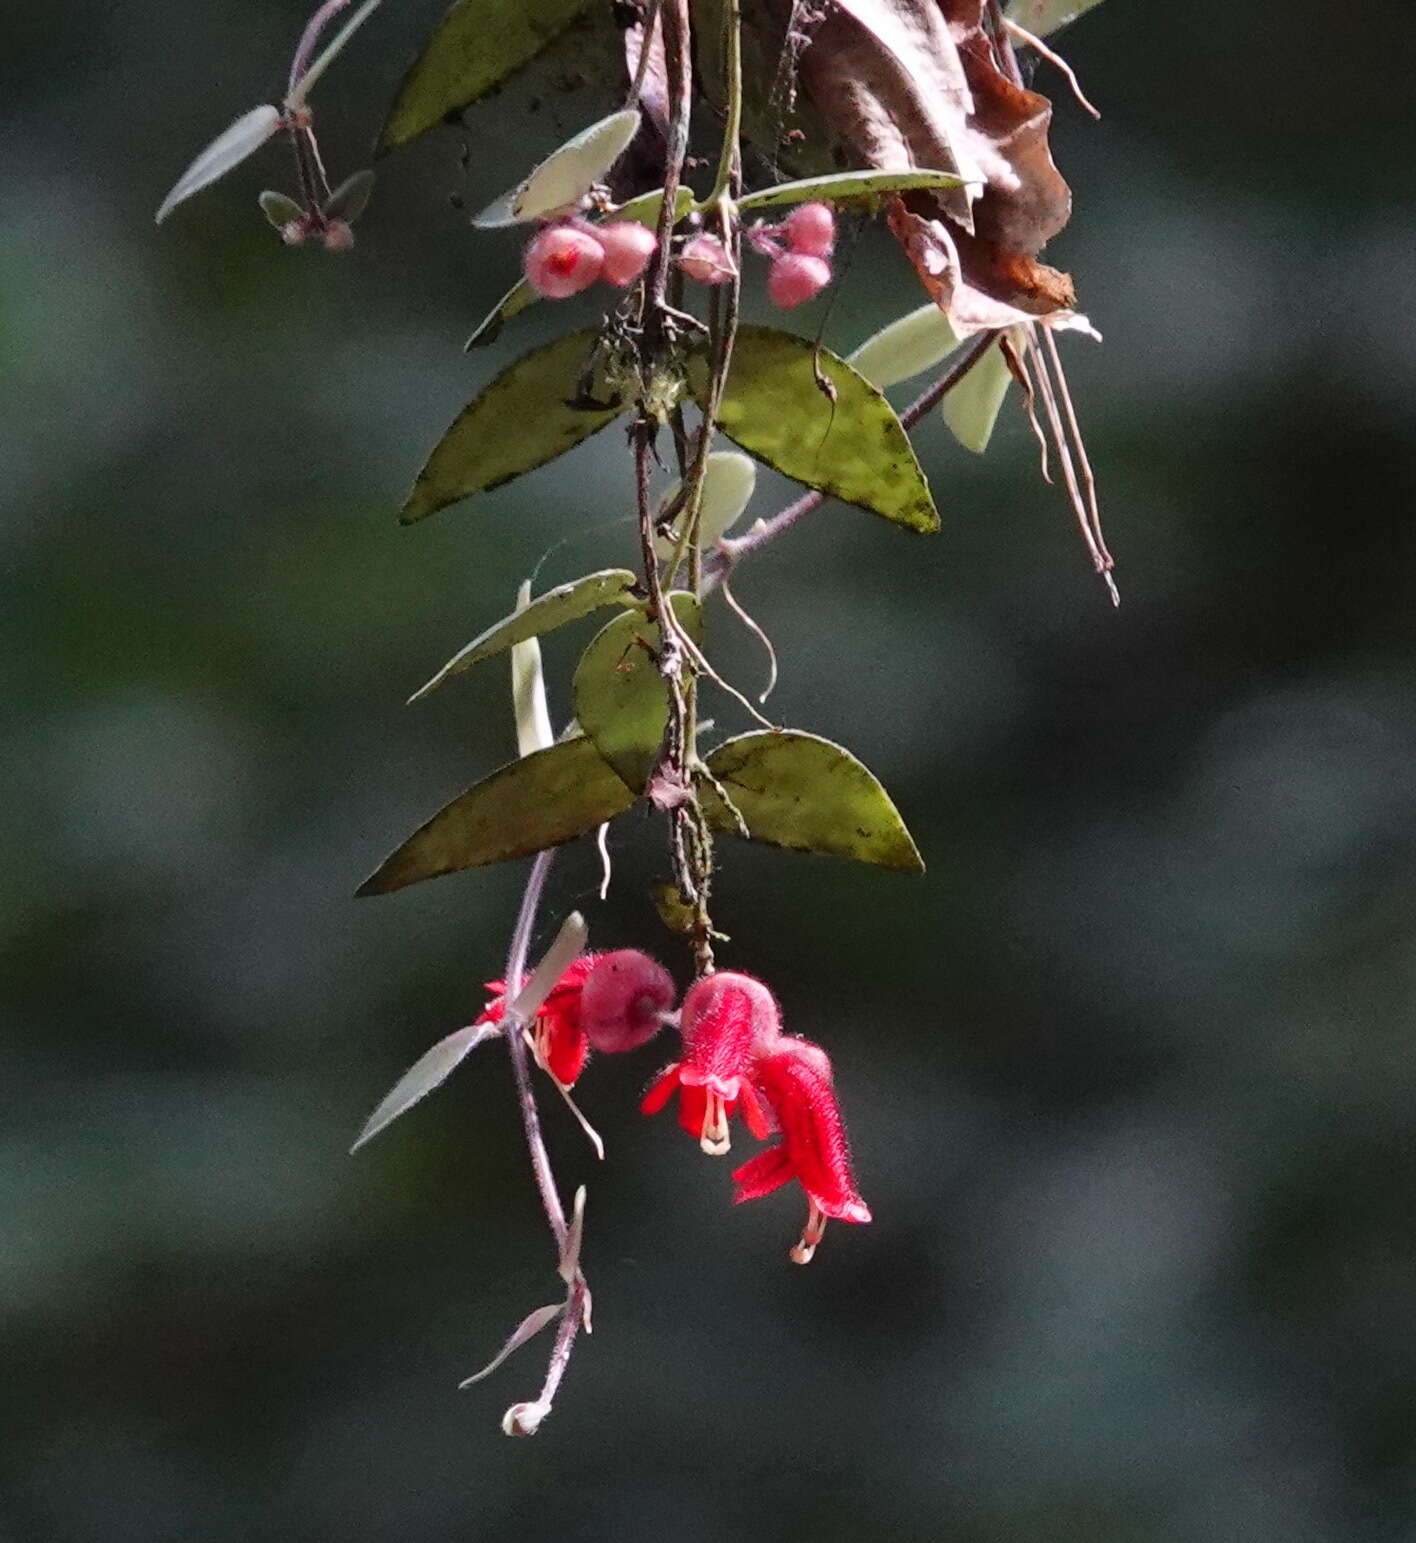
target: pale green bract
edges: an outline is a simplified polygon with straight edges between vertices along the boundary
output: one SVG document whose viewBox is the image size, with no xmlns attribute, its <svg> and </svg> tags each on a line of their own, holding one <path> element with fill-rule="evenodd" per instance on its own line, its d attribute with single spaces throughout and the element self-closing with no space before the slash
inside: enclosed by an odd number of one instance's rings
<svg viewBox="0 0 1416 1543">
<path fill-rule="evenodd" d="M 218 179 L 246 159 L 270 139 L 281 126 L 281 113 L 274 106 L 262 105 L 242 115 L 214 140 L 193 160 L 163 201 L 156 214 L 156 223 L 160 224 L 175 207 Z"/>
<path fill-rule="evenodd" d="M 944 398 L 941 409 L 945 422 L 961 444 L 970 451 L 981 454 L 986 450 L 995 424 L 1013 377 L 1001 348 L 995 345 L 988 350 L 963 379 Z"/>
<path fill-rule="evenodd" d="M 705 550 L 714 545 L 741 516 L 755 490 L 756 466 L 751 457 L 735 451 L 714 451 L 707 457 L 700 499 L 699 535 L 701 548 Z M 671 558 L 676 548 L 681 528 L 681 517 L 674 522 L 667 534 L 657 537 L 655 544 L 657 555 L 664 560 Z M 663 501 L 666 507 L 678 496 L 683 486 L 677 482 Z"/>
<path fill-rule="evenodd" d="M 935 366 L 948 356 L 960 342 L 943 311 L 935 304 L 929 303 L 889 324 L 864 342 L 846 361 L 878 389 L 884 390 Z"/>
<path fill-rule="evenodd" d="M 516 188 L 494 201 L 472 219 L 473 226 L 492 228 L 535 221 L 579 204 L 591 187 L 600 182 L 632 141 L 640 122 L 637 110 L 626 110 L 611 115 L 583 130 L 536 167 Z"/>
</svg>

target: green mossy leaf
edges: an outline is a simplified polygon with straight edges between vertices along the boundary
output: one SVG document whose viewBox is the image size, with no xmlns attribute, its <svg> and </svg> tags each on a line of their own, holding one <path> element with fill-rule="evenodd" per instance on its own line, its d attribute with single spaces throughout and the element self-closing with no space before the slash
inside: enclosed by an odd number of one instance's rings
<svg viewBox="0 0 1416 1543">
<path fill-rule="evenodd" d="M 925 477 L 902 426 L 884 396 L 841 358 L 797 335 L 764 326 L 743 325 L 739 330 L 719 417 L 721 430 L 752 455 L 789 477 L 919 532 L 937 531 L 939 520 Z M 701 406 L 706 395 L 707 367 L 701 354 L 690 361 L 689 383 Z M 835 388 L 835 403 L 817 386 L 812 360 Z"/>
<path fill-rule="evenodd" d="M 413 523 L 475 492 L 490 490 L 558 457 L 610 423 L 622 410 L 621 403 L 598 410 L 566 405 L 578 394 L 584 369 L 598 334 L 583 328 L 540 347 L 506 368 L 465 407 L 433 450 L 417 478 L 399 517 L 404 524 Z M 597 368 L 590 384 L 591 395 L 599 401 L 608 399 L 602 371 Z"/>
<path fill-rule="evenodd" d="M 751 732 L 724 743 L 707 758 L 707 767 L 727 793 L 754 840 L 790 849 L 841 856 L 901 871 L 922 872 L 925 865 L 893 802 L 870 771 L 845 749 L 825 739 L 795 730 Z M 740 836 L 736 820 L 707 781 L 699 789 L 706 814 L 716 830 Z"/>
<path fill-rule="evenodd" d="M 591 6 L 587 0 L 456 0 L 403 80 L 379 137 L 377 151 L 381 154 L 406 144 L 487 93 L 536 56 Z"/>
<path fill-rule="evenodd" d="M 437 673 L 408 700 L 411 706 L 456 674 L 519 643 L 541 635 L 603 607 L 622 601 L 637 580 L 630 570 L 612 569 L 594 573 L 548 591 L 492 625 L 450 659 Z"/>
<path fill-rule="evenodd" d="M 817 200 L 836 202 L 853 199 L 870 199 L 915 189 L 963 187 L 963 180 L 953 173 L 923 169 L 902 172 L 860 171 L 837 173 L 786 183 L 752 192 L 737 200 L 738 208 L 745 213 Z"/>
<path fill-rule="evenodd" d="M 650 651 L 659 649 L 660 629 L 639 612 L 629 612 L 612 620 L 598 633 L 584 652 L 574 676 L 573 697 L 576 720 L 607 762 L 636 794 L 642 792 L 659 750 L 668 720 L 668 693 Z M 677 618 L 696 642 L 702 634 L 701 608 L 691 595 L 679 591 L 669 598 Z"/>
<path fill-rule="evenodd" d="M 507 764 L 453 800 L 395 850 L 357 890 L 359 896 L 388 893 L 420 880 L 523 856 L 569 841 L 630 808 L 635 798 L 587 738 L 577 737 Z"/>
</svg>

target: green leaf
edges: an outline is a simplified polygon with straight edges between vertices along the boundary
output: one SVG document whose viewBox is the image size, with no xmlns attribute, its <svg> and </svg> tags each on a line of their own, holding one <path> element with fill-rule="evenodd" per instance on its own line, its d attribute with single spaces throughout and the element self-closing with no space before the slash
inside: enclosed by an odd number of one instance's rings
<svg viewBox="0 0 1416 1543">
<path fill-rule="evenodd" d="M 555 744 L 556 737 L 550 720 L 542 657 L 538 638 L 532 637 L 512 645 L 510 662 L 511 692 L 519 753 L 522 757 Z M 530 604 L 530 580 L 523 580 L 518 589 L 516 610 L 520 611 Z"/>
<path fill-rule="evenodd" d="M 510 288 L 476 327 L 463 345 L 465 351 L 489 344 L 497 338 L 506 322 L 538 302 L 540 298 L 524 276 Z"/>
<path fill-rule="evenodd" d="M 261 193 L 258 200 L 263 213 L 270 224 L 278 230 L 289 223 L 302 219 L 305 213 L 303 207 L 293 199 L 278 191 L 266 190 Z"/>
<path fill-rule="evenodd" d="M 996 346 L 989 349 L 962 380 L 944 397 L 941 410 L 946 423 L 961 444 L 973 453 L 982 454 L 986 449 L 1013 376 L 1001 349 Z"/>
<path fill-rule="evenodd" d="M 580 203 L 591 187 L 602 181 L 637 133 L 640 121 L 638 109 L 625 109 L 595 122 L 554 151 L 514 188 L 472 217 L 474 227 L 493 228 L 540 220 Z"/>
<path fill-rule="evenodd" d="M 463 345 L 465 351 L 491 343 L 500 333 L 505 323 L 538 302 L 539 297 L 524 277 L 512 286 L 474 330 Z M 662 200 L 662 190 L 656 190 L 629 201 L 610 213 L 607 218 L 614 221 L 630 220 L 649 226 L 656 225 Z M 680 187 L 676 200 L 676 221 L 688 213 L 694 202 L 692 191 Z"/>
<path fill-rule="evenodd" d="M 357 220 L 366 209 L 372 194 L 376 176 L 372 169 L 366 168 L 354 173 L 338 186 L 325 202 L 322 211 L 327 218 L 342 219 L 351 224 Z"/>
<path fill-rule="evenodd" d="M 931 302 L 891 323 L 870 337 L 848 357 L 848 362 L 866 379 L 883 391 L 942 362 L 961 342 L 940 307 Z"/>
<path fill-rule="evenodd" d="M 282 120 L 280 112 L 274 106 L 262 105 L 242 115 L 197 155 L 164 199 L 156 214 L 156 223 L 160 224 L 175 207 L 224 175 L 251 155 L 271 138 L 280 128 Z"/>
<path fill-rule="evenodd" d="M 815 735 L 788 730 L 748 733 L 722 744 L 707 759 L 707 767 L 725 790 L 754 840 L 790 849 L 842 856 L 898 870 L 922 872 L 924 864 L 897 810 L 875 777 L 845 749 Z M 736 820 L 707 781 L 700 790 L 705 812 L 715 829 L 740 836 Z"/>
<path fill-rule="evenodd" d="M 701 548 L 705 551 L 717 543 L 744 512 L 755 490 L 756 465 L 749 457 L 735 451 L 713 451 L 706 459 L 699 503 L 699 532 Z M 666 534 L 656 537 L 655 549 L 659 558 L 666 561 L 672 557 L 681 533 L 682 515 L 675 518 Z M 682 490 L 682 482 L 678 481 L 666 495 L 661 506 L 666 507 L 678 497 Z"/>
<path fill-rule="evenodd" d="M 642 792 L 657 755 L 668 720 L 668 693 L 651 652 L 659 649 L 661 638 L 659 627 L 638 611 L 625 613 L 608 623 L 586 648 L 574 675 L 573 700 L 577 721 L 603 757 L 634 793 Z M 669 598 L 677 618 L 695 642 L 702 636 L 702 622 L 700 604 L 687 592 L 677 592 Z"/>
<path fill-rule="evenodd" d="M 501 1034 L 500 1024 L 472 1024 L 455 1031 L 434 1045 L 407 1070 L 370 1116 L 350 1151 L 356 1151 L 444 1081 L 476 1046 Z"/>
<path fill-rule="evenodd" d="M 745 325 L 739 329 L 718 422 L 723 431 L 747 452 L 789 477 L 919 532 L 937 531 L 939 519 L 923 473 L 902 426 L 883 395 L 840 357 L 802 337 L 769 327 Z M 706 397 L 708 365 L 700 353 L 690 361 L 689 384 L 701 406 Z M 817 385 L 812 360 L 835 388 L 834 403 Z"/>
<path fill-rule="evenodd" d="M 1007 9 L 1007 18 L 1038 37 L 1044 37 L 1069 24 L 1098 4 L 1101 0 L 1012 0 Z"/>
<path fill-rule="evenodd" d="M 596 409 L 568 406 L 582 385 L 581 377 L 598 334 L 592 329 L 580 329 L 536 349 L 508 367 L 462 410 L 434 449 L 419 474 L 400 514 L 402 523 L 411 524 L 475 492 L 490 490 L 556 458 L 609 424 L 622 411 L 622 403 Z M 607 400 L 603 370 L 597 366 L 590 384 L 591 395 L 598 401 Z"/>
<path fill-rule="evenodd" d="M 536 56 L 590 7 L 591 0 L 493 0 L 456 0 L 404 78 L 378 140 L 379 154 L 403 146 L 493 89 Z"/>
<path fill-rule="evenodd" d="M 597 572 L 557 587 L 529 601 L 527 605 L 492 625 L 450 659 L 430 680 L 409 698 L 409 705 L 421 699 L 456 674 L 523 641 L 533 638 L 623 599 L 637 579 L 630 570 L 612 569 Z"/>
<path fill-rule="evenodd" d="M 523 856 L 569 841 L 630 808 L 635 797 L 600 755 L 591 741 L 579 736 L 507 764 L 453 800 L 395 850 L 357 890 L 359 896 L 387 893 L 421 880 Z"/>
<path fill-rule="evenodd" d="M 924 169 L 903 172 L 859 171 L 831 174 L 782 184 L 749 193 L 737 200 L 739 210 L 748 212 L 817 200 L 836 202 L 851 199 L 866 199 L 914 189 L 935 188 L 957 188 L 964 185 L 963 180 L 953 173 Z"/>
</svg>

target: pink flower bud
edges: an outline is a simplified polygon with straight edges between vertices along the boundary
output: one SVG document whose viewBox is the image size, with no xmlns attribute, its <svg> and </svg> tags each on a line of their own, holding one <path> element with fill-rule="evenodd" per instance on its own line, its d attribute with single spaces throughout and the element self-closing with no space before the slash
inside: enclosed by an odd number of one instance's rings
<svg viewBox="0 0 1416 1543">
<path fill-rule="evenodd" d="M 697 235 L 686 243 L 679 256 L 679 264 L 685 275 L 694 281 L 708 285 L 721 284 L 731 277 L 733 270 L 723 244 L 715 237 L 708 235 Z"/>
<path fill-rule="evenodd" d="M 540 231 L 526 248 L 523 263 L 526 279 L 540 296 L 552 299 L 564 299 L 583 291 L 600 278 L 605 256 L 604 249 L 598 239 L 586 231 L 567 225 L 551 225 Z"/>
<path fill-rule="evenodd" d="M 325 225 L 321 239 L 326 250 L 333 252 L 341 252 L 351 250 L 354 244 L 354 234 L 350 225 L 344 220 L 336 219 L 330 221 Z"/>
<path fill-rule="evenodd" d="M 821 258 L 828 257 L 833 249 L 835 233 L 835 219 L 831 208 L 823 202 L 811 202 L 797 206 L 783 223 L 782 228 L 788 246 L 793 253 Z"/>
<path fill-rule="evenodd" d="M 663 1015 L 671 1011 L 677 994 L 672 978 L 662 966 L 638 950 L 619 950 L 597 956 L 580 993 L 580 1022 L 592 1048 L 607 1053 L 627 1052 L 647 1042 L 660 1028 Z"/>
<path fill-rule="evenodd" d="M 811 300 L 831 280 L 830 264 L 822 257 L 791 252 L 776 259 L 769 269 L 767 284 L 769 299 L 780 308 L 789 309 Z"/>
<path fill-rule="evenodd" d="M 657 246 L 657 238 L 651 230 L 633 221 L 621 221 L 595 227 L 595 236 L 603 246 L 604 262 L 601 276 L 608 282 L 619 287 L 626 287 L 640 276 Z"/>
</svg>

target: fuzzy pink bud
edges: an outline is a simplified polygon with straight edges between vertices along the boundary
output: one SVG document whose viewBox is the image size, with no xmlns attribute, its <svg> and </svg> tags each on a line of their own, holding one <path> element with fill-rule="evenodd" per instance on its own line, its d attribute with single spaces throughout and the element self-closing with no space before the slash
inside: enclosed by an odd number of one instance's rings
<svg viewBox="0 0 1416 1543">
<path fill-rule="evenodd" d="M 791 309 L 812 299 L 829 283 L 831 276 L 830 264 L 822 257 L 790 252 L 776 259 L 770 267 L 767 282 L 768 295 L 773 303 L 782 309 Z"/>
<path fill-rule="evenodd" d="M 633 221 L 621 221 L 595 227 L 595 235 L 603 247 L 604 259 L 601 277 L 609 283 L 621 287 L 627 287 L 640 276 L 657 246 L 657 238 L 651 230 Z"/>
<path fill-rule="evenodd" d="M 833 249 L 835 234 L 835 218 L 830 206 L 821 202 L 811 202 L 797 206 L 783 223 L 782 229 L 788 246 L 793 253 L 822 258 L 828 257 Z"/>
<path fill-rule="evenodd" d="M 321 239 L 326 250 L 333 252 L 343 252 L 352 249 L 354 242 L 354 234 L 348 222 L 340 219 L 331 220 L 325 225 Z"/>
<path fill-rule="evenodd" d="M 685 244 L 679 258 L 679 264 L 685 275 L 694 281 L 708 285 L 721 284 L 731 277 L 733 271 L 723 244 L 715 237 L 708 235 L 697 235 Z"/>
<path fill-rule="evenodd" d="M 664 1015 L 671 1011 L 677 994 L 671 976 L 658 962 L 636 950 L 618 950 L 597 956 L 580 992 L 580 1022 L 592 1048 L 607 1053 L 626 1052 L 646 1043 L 660 1029 Z"/>
<path fill-rule="evenodd" d="M 540 296 L 551 299 L 564 299 L 583 291 L 600 277 L 605 258 L 604 248 L 596 237 L 588 232 L 568 225 L 551 225 L 540 231 L 527 247 L 523 262 L 526 279 Z"/>
</svg>

